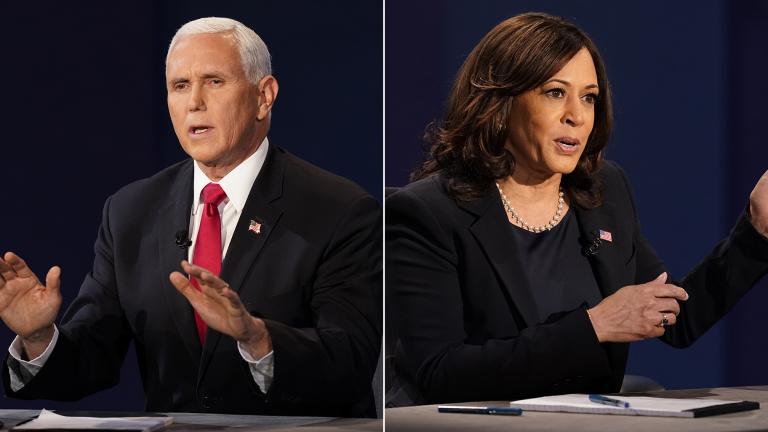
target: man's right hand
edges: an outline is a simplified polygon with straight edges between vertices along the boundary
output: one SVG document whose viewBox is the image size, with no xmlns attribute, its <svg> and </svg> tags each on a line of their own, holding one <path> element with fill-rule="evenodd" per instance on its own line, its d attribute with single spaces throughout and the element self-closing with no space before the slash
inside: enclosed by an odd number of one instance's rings
<svg viewBox="0 0 768 432">
<path fill-rule="evenodd" d="M 52 267 L 47 273 L 45 287 L 23 260 L 12 252 L 7 252 L 0 260 L 0 319 L 15 333 L 22 339 L 27 359 L 34 359 L 44 352 L 53 337 L 54 331 L 53 324 L 58 314 L 62 300 L 60 290 L 61 269 L 57 266 Z"/>
</svg>

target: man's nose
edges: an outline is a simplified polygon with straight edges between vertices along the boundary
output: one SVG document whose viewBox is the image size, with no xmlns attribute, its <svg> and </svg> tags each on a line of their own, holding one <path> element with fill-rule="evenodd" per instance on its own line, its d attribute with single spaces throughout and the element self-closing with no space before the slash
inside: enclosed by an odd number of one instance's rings
<svg viewBox="0 0 768 432">
<path fill-rule="evenodd" d="M 188 101 L 188 111 L 205 111 L 206 108 L 205 103 L 204 91 L 201 85 L 193 85 L 190 94 Z"/>
</svg>

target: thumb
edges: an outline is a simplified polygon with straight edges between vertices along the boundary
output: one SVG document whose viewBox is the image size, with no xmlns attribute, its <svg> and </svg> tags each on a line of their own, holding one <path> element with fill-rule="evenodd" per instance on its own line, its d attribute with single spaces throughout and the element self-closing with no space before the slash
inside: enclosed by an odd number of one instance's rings
<svg viewBox="0 0 768 432">
<path fill-rule="evenodd" d="M 61 278 L 61 268 L 57 266 L 53 266 L 48 272 L 46 276 L 46 288 L 58 291 L 60 290 L 61 281 L 60 276 Z"/>
<path fill-rule="evenodd" d="M 658 282 L 665 283 L 668 277 L 667 272 L 664 272 L 660 274 L 653 282 Z"/>
</svg>

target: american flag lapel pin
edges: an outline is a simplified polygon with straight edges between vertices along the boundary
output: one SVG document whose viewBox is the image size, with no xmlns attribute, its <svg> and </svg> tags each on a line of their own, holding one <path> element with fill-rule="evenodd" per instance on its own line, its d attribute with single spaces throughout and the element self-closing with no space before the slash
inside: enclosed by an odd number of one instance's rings
<svg viewBox="0 0 768 432">
<path fill-rule="evenodd" d="M 612 242 L 612 234 L 608 231 L 603 230 L 599 230 L 599 238 L 604 241 L 611 242 Z"/>
<path fill-rule="evenodd" d="M 257 235 L 261 234 L 261 232 L 262 224 L 257 222 L 254 220 L 250 220 L 249 226 L 248 229 L 251 233 L 252 232 Z"/>
</svg>

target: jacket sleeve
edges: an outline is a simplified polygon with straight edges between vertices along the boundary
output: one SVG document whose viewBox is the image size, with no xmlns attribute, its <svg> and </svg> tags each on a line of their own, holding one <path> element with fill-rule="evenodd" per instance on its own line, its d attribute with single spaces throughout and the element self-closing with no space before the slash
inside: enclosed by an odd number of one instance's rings
<svg viewBox="0 0 768 432">
<path fill-rule="evenodd" d="M 265 320 L 272 340 L 274 353 L 274 379 L 266 396 L 268 403 L 281 404 L 304 403 L 319 405 L 344 407 L 372 396 L 371 385 L 380 350 L 381 339 L 382 253 L 381 211 L 378 202 L 368 195 L 353 203 L 344 218 L 340 221 L 317 269 L 309 305 L 314 323 L 312 328 L 295 328 L 273 320 Z"/>
<path fill-rule="evenodd" d="M 677 324 L 669 329 L 661 339 L 674 347 L 686 347 L 690 345 L 708 330 L 721 318 L 734 307 L 739 300 L 749 291 L 768 270 L 768 240 L 755 230 L 746 211 L 739 218 L 727 237 L 720 242 L 692 271 L 676 284 L 685 289 L 689 294 L 689 300 L 682 302 Z"/>
<path fill-rule="evenodd" d="M 768 271 L 768 240 L 756 231 L 751 223 L 749 214 L 746 210 L 740 216 L 728 236 L 717 244 L 702 261 L 693 268 L 685 277 L 678 281 L 671 278 L 667 281 L 685 289 L 689 295 L 689 299 L 680 303 L 681 309 L 676 325 L 669 327 L 661 339 L 670 345 L 682 348 L 690 345 L 707 331 L 735 305 Z M 642 235 L 636 218 L 635 243 L 637 250 L 637 268 L 636 283 L 644 283 L 653 279 L 666 269 L 646 239 Z M 635 206 L 634 196 L 624 173 L 620 171 L 633 207 Z"/>
<path fill-rule="evenodd" d="M 465 311 L 472 310 L 464 291 L 472 288 L 461 286 L 459 273 L 467 270 L 459 260 L 454 240 L 455 232 L 451 228 L 444 210 L 406 189 L 392 195 L 386 202 L 386 267 L 387 319 L 395 323 L 398 341 L 396 367 L 398 379 L 414 384 L 423 399 L 414 402 L 441 402 L 496 399 L 507 400 L 542 394 L 567 393 L 582 388 L 589 382 L 602 382 L 611 372 L 608 356 L 599 343 L 584 308 L 557 314 L 547 322 L 522 329 L 513 337 L 502 339 L 488 339 L 480 343 L 469 343 L 464 329 Z M 483 320 L 481 316 L 473 316 L 472 320 Z"/>
<path fill-rule="evenodd" d="M 117 293 L 113 262 L 113 248 L 109 214 L 110 200 L 106 201 L 103 218 L 94 247 L 95 255 L 93 269 L 86 277 L 77 296 L 65 313 L 61 321 L 59 338 L 48 360 L 33 379 L 18 392 L 10 390 L 7 367 L 3 368 L 5 391 L 8 396 L 23 399 L 77 400 L 98 391 L 114 386 L 118 382 L 120 371 L 131 337 L 130 329 L 122 311 Z"/>
</svg>

